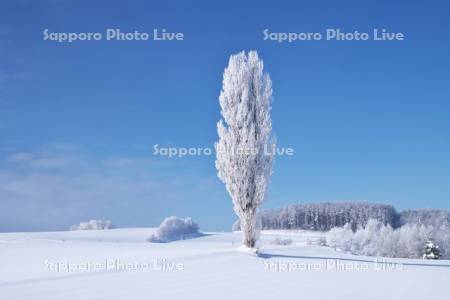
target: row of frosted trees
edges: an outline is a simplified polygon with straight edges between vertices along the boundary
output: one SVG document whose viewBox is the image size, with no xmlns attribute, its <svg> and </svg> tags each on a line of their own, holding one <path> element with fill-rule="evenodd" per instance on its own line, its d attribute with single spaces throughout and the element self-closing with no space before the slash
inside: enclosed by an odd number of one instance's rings
<svg viewBox="0 0 450 300">
<path fill-rule="evenodd" d="M 344 202 L 340 203 L 318 203 L 299 205 L 292 205 L 281 209 L 269 210 L 264 211 L 261 215 L 262 229 L 301 229 L 327 231 L 334 227 L 340 227 L 350 223 L 351 228 L 355 229 L 359 226 L 364 226 L 369 219 L 375 219 L 385 224 L 389 224 L 395 227 L 396 217 L 396 211 L 392 206 L 381 204 Z"/>
<path fill-rule="evenodd" d="M 407 224 L 411 224 L 426 225 L 430 226 L 439 227 L 444 225 L 446 226 L 450 226 L 450 214 L 447 210 L 431 209 L 418 209 L 416 210 L 406 210 L 401 212 L 399 216 L 399 221 L 400 225 Z"/>
<path fill-rule="evenodd" d="M 358 202 L 339 202 L 337 203 L 316 203 L 297 205 L 292 205 L 278 209 L 263 210 L 261 213 L 261 225 L 262 229 L 298 229 L 327 231 L 334 227 L 341 227 L 348 223 L 353 230 L 359 227 L 365 227 L 369 219 L 374 219 L 384 224 L 397 228 L 408 223 L 430 225 L 435 226 L 450 225 L 450 212 L 443 210 L 430 210 L 426 209 L 408 210 L 399 213 L 392 205 Z M 237 230 L 239 226 L 237 222 L 232 228 Z"/>
</svg>

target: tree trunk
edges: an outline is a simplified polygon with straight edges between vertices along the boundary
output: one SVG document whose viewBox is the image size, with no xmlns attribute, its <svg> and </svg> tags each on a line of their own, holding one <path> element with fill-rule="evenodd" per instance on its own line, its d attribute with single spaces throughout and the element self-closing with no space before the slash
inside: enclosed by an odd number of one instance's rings
<svg viewBox="0 0 450 300">
<path fill-rule="evenodd" d="M 243 240 L 244 245 L 250 248 L 254 248 L 255 244 L 255 240 L 253 236 L 250 232 L 246 231 L 244 231 L 244 242 Z"/>
<path fill-rule="evenodd" d="M 256 218 L 256 213 L 255 209 L 251 208 L 244 210 L 244 214 L 241 218 L 241 229 L 243 233 L 244 237 L 243 242 L 244 245 L 250 248 L 254 248 L 255 246 L 256 241 L 257 237 Z"/>
</svg>

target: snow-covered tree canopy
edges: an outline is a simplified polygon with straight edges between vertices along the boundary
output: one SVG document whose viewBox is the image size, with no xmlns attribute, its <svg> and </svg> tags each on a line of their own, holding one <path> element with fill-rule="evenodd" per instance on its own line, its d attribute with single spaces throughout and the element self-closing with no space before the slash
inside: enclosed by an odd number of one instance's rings
<svg viewBox="0 0 450 300">
<path fill-rule="evenodd" d="M 234 209 L 240 220 L 241 228 L 244 233 L 244 244 L 249 247 L 254 247 L 258 232 L 257 227 L 257 216 L 258 208 L 263 201 L 272 169 L 273 154 L 269 150 L 274 144 L 271 133 L 272 129 L 270 114 L 271 107 L 272 89 L 271 81 L 268 75 L 263 72 L 263 63 L 254 50 L 248 53 L 242 52 L 230 57 L 228 66 L 225 70 L 223 76 L 223 87 L 219 99 L 223 119 L 217 123 L 219 139 L 215 146 L 217 155 L 216 164 L 219 178 L 224 182 L 233 202 Z"/>
</svg>

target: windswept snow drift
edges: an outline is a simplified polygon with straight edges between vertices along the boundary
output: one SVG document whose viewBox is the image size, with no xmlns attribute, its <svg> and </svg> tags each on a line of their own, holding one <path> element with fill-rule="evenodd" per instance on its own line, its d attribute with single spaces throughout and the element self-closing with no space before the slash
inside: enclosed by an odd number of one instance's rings
<svg viewBox="0 0 450 300">
<path fill-rule="evenodd" d="M 150 237 L 147 241 L 154 242 L 161 242 L 163 243 L 177 240 L 181 240 L 200 236 L 199 230 L 199 226 L 189 218 L 179 218 L 175 216 L 171 216 L 163 220 L 161 224 L 157 229 Z"/>
</svg>

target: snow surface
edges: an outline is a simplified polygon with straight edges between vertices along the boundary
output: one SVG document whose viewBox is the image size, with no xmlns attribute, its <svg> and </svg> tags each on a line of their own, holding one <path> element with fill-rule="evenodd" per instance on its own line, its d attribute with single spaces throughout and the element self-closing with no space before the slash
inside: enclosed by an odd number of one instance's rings
<svg viewBox="0 0 450 300">
<path fill-rule="evenodd" d="M 378 264 L 384 270 L 376 269 L 372 257 L 356 256 L 340 253 L 330 248 L 309 244 L 320 237 L 320 233 L 301 231 L 268 231 L 262 233 L 259 252 L 259 256 L 241 251 L 241 233 L 208 233 L 198 238 L 167 243 L 150 243 L 145 240 L 156 230 L 149 228 L 130 228 L 107 230 L 25 233 L 0 233 L 0 299 L 229 299 L 334 299 L 448 299 L 450 292 L 450 260 L 439 260 L 387 259 L 391 264 Z M 289 245 L 275 245 L 271 242 L 277 237 L 294 241 Z M 90 264 L 90 270 L 74 269 Z M 71 272 L 63 268 L 70 263 Z"/>
</svg>

